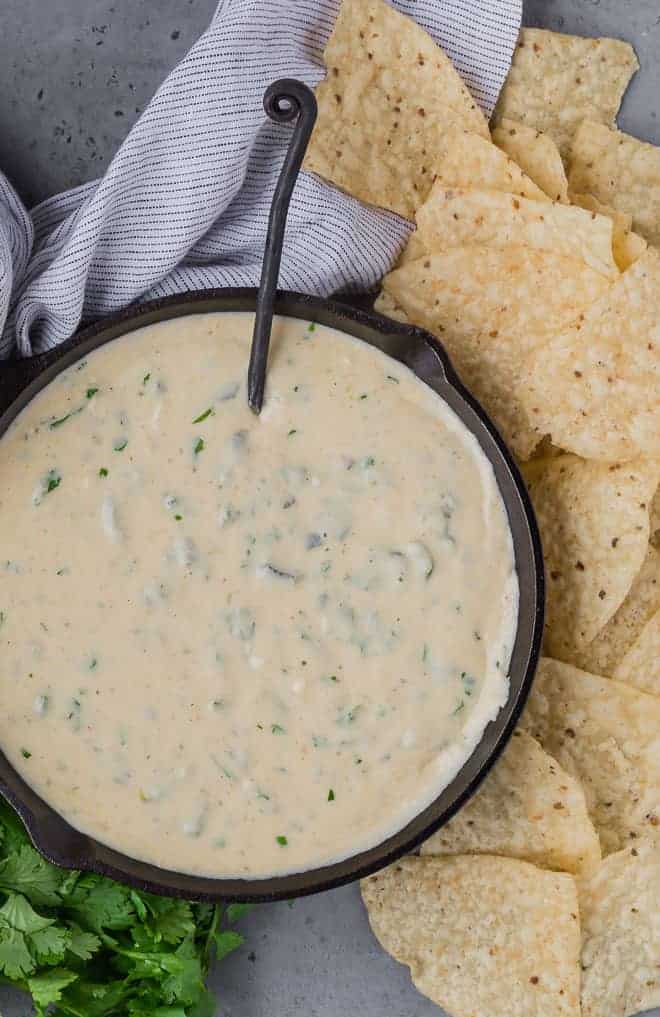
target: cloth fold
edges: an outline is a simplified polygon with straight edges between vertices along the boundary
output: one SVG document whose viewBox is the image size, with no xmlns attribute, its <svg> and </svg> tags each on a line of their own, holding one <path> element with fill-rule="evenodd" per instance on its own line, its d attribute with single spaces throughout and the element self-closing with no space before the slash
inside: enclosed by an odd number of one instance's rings
<svg viewBox="0 0 660 1017">
<path fill-rule="evenodd" d="M 209 287 L 258 285 L 271 196 L 285 154 L 290 129 L 268 122 L 261 103 L 266 86 L 279 77 L 297 77 L 313 87 L 323 76 L 322 55 L 340 0 L 222 0 L 208 29 L 161 86 L 100 179 L 47 200 L 28 213 L 8 181 L 0 172 L 0 357 L 25 356 L 48 349 L 70 336 L 81 322 L 103 316 L 138 300 Z M 363 205 L 307 173 L 302 173 L 295 188 L 288 221 L 280 275 L 281 287 L 325 296 L 338 291 L 364 291 L 374 287 L 392 264 L 410 232 L 410 224 L 391 213 Z M 398 0 L 393 5 L 418 21 L 449 54 L 487 116 L 491 113 L 508 69 L 520 26 L 522 0 Z"/>
</svg>

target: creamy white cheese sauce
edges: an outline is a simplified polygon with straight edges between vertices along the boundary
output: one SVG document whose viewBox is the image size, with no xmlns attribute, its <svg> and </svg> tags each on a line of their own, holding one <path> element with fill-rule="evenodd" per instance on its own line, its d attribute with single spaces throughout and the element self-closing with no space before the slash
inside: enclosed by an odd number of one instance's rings
<svg viewBox="0 0 660 1017">
<path fill-rule="evenodd" d="M 170 869 L 202 874 L 259 876 L 305 869 L 365 850 L 401 828 L 449 782 L 507 698 L 507 666 L 515 634 L 518 592 L 510 530 L 491 467 L 476 443 L 447 405 L 403 367 L 356 339 L 293 319 L 275 319 L 265 410 L 257 419 L 246 406 L 245 376 L 253 318 L 248 314 L 196 315 L 143 329 L 103 347 L 55 379 L 26 407 L 0 442 L 0 696 L 0 745 L 29 784 L 74 826 L 128 854 Z"/>
</svg>

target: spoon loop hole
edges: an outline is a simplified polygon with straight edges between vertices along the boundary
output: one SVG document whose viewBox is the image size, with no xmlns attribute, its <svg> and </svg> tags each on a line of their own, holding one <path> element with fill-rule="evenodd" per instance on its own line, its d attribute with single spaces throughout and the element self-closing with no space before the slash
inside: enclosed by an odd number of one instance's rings
<svg viewBox="0 0 660 1017">
<path fill-rule="evenodd" d="M 303 83 L 293 79 L 280 79 L 269 86 L 264 95 L 263 103 L 265 111 L 270 119 L 281 124 L 290 123 L 298 117 L 304 107 L 310 107 L 310 91 Z"/>
<path fill-rule="evenodd" d="M 273 120 L 279 123 L 287 123 L 295 119 L 300 110 L 300 106 L 297 100 L 292 96 L 284 94 L 272 96 L 266 109 L 268 116 Z"/>
</svg>

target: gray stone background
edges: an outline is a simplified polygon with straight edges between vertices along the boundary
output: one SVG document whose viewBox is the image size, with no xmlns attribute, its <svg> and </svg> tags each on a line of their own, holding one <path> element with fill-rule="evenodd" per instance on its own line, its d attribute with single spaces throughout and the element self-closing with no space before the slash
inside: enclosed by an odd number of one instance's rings
<svg viewBox="0 0 660 1017">
<path fill-rule="evenodd" d="M 0 0 L 0 163 L 28 205 L 100 175 L 157 86 L 205 28 L 217 3 L 211 0 Z M 260 907 L 242 922 L 249 943 L 220 967 L 213 979 L 223 1017 L 344 1017 L 439 1017 L 441 1011 L 412 988 L 407 970 L 383 954 L 371 936 L 355 885 L 305 901 Z M 588 36 L 611 35 L 629 40 L 635 46 L 642 68 L 628 91 L 620 120 L 621 128 L 660 145 L 660 0 L 525 0 L 525 23 Z M 27 1008 L 17 997 L 0 987 L 0 1008 L 5 1017 L 22 1017 Z"/>
</svg>

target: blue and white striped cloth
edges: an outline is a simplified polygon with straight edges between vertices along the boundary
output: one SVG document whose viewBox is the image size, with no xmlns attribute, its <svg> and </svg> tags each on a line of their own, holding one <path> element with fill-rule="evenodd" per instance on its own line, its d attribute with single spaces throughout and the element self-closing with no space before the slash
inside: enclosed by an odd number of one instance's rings
<svg viewBox="0 0 660 1017">
<path fill-rule="evenodd" d="M 165 81 L 117 153 L 103 178 L 47 200 L 28 214 L 5 177 L 0 173 L 0 357 L 38 353 L 69 337 L 81 322 L 103 316 L 134 301 L 200 288 L 258 284 L 270 200 L 291 129 L 270 124 L 262 109 L 262 95 L 269 82 L 287 75 L 315 85 L 323 75 L 321 54 L 334 22 L 339 0 L 221 0 L 210 27 Z M 373 287 L 393 263 L 411 227 L 393 214 L 364 206 L 306 173 L 298 180 L 291 208 L 280 275 L 281 287 L 323 295 L 340 290 L 365 290 Z M 485 112 L 490 115 L 509 66 L 521 19 L 521 0 L 396 0 L 395 6 L 418 21 L 449 54 Z"/>
</svg>

